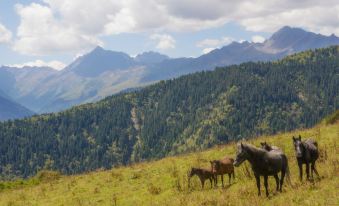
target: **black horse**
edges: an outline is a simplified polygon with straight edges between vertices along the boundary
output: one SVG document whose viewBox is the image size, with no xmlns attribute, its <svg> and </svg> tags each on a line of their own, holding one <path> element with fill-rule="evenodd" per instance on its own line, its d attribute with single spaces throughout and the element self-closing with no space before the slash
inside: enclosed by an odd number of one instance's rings
<svg viewBox="0 0 339 206">
<path fill-rule="evenodd" d="M 301 141 L 301 137 L 300 134 L 298 138 L 293 137 L 293 142 L 296 154 L 296 156 L 299 168 L 300 180 L 301 182 L 303 174 L 302 167 L 303 164 L 306 164 L 306 171 L 308 181 L 309 179 L 309 166 L 311 163 L 311 176 L 313 179 L 313 170 L 317 175 L 319 178 L 319 175 L 316 169 L 315 164 L 315 163 L 319 156 L 318 146 L 317 142 L 311 139 L 306 139 L 308 140 Z"/>
<path fill-rule="evenodd" d="M 288 162 L 287 158 L 283 153 L 271 151 L 267 151 L 263 149 L 247 144 L 240 143 L 242 144 L 238 144 L 238 149 L 236 159 L 234 163 L 236 167 L 246 160 L 248 160 L 250 163 L 255 176 L 258 190 L 258 195 L 261 195 L 260 188 L 260 176 L 264 176 L 264 183 L 266 191 L 266 196 L 269 196 L 268 189 L 268 176 L 274 176 L 277 185 L 276 189 L 281 192 L 284 180 L 285 174 L 289 176 Z M 279 182 L 278 172 L 281 172 L 281 177 Z"/>
</svg>

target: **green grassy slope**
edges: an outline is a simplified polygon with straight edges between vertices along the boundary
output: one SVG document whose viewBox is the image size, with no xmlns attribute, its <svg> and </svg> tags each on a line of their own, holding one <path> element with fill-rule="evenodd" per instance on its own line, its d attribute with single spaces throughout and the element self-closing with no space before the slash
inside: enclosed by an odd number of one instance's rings
<svg viewBox="0 0 339 206">
<path fill-rule="evenodd" d="M 331 125 L 320 124 L 311 129 L 301 130 L 270 136 L 264 136 L 248 141 L 253 144 L 259 145 L 260 141 L 266 141 L 282 148 L 288 156 L 291 174 L 292 185 L 285 185 L 282 193 L 276 193 L 273 178 L 269 178 L 270 198 L 264 196 L 258 197 L 254 180 L 247 163 L 235 169 L 236 179 L 234 184 L 221 188 L 219 179 L 219 187 L 211 189 L 207 181 L 205 189 L 201 189 L 199 181 L 196 177 L 192 179 L 190 188 L 188 188 L 187 177 L 187 171 L 191 166 L 209 167 L 209 160 L 221 158 L 226 155 L 235 157 L 235 143 L 215 147 L 206 151 L 167 158 L 157 161 L 137 164 L 127 167 L 121 167 L 106 171 L 98 171 L 80 175 L 66 176 L 47 178 L 37 182 L 32 179 L 23 181 L 20 186 L 17 181 L 15 188 L 9 189 L 1 189 L 0 194 L 0 205 L 66 205 L 199 205 L 322 205 L 339 205 L 339 149 L 338 145 L 339 133 L 339 122 Z M 318 141 L 321 155 L 317 165 L 321 178 L 311 182 L 306 181 L 300 182 L 298 178 L 298 171 L 292 145 L 292 135 L 300 135 L 304 137 L 312 137 Z M 228 176 L 225 182 L 228 183 Z"/>
</svg>

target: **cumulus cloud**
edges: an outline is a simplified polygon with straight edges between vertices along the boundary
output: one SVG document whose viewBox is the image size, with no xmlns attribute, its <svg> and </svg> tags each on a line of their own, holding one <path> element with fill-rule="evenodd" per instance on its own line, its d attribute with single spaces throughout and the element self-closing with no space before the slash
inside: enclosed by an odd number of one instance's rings
<svg viewBox="0 0 339 206">
<path fill-rule="evenodd" d="M 251 42 L 258 43 L 263 43 L 265 40 L 265 38 L 259 35 L 255 35 L 253 36 L 252 36 L 251 40 L 253 41 Z"/>
<path fill-rule="evenodd" d="M 175 48 L 175 39 L 171 36 L 167 34 L 154 34 L 152 35 L 151 35 L 150 39 L 157 41 L 157 43 L 156 48 L 164 50 L 168 49 L 172 49 Z"/>
<path fill-rule="evenodd" d="M 29 62 L 28 62 L 21 64 L 6 65 L 9 66 L 18 68 L 22 68 L 27 66 L 30 67 L 48 67 L 52 68 L 56 70 L 61 70 L 65 68 L 66 66 L 67 65 L 62 62 L 58 61 L 52 61 L 46 62 L 42 60 L 37 60 Z"/>
<path fill-rule="evenodd" d="M 66 51 L 77 53 L 98 44 L 102 46 L 101 37 L 123 33 L 132 33 L 141 32 L 160 33 L 194 31 L 221 26 L 229 22 L 234 22 L 239 24 L 249 31 L 273 32 L 286 25 L 304 28 L 311 31 L 326 34 L 334 33 L 339 35 L 339 2 L 335 0 L 302 0 L 298 1 L 286 0 L 240 0 L 236 1 L 214 0 L 147 0 L 143 1 L 137 0 L 125 0 L 121 1 L 113 0 L 43 0 L 44 4 L 32 3 L 25 6 L 18 4 L 16 10 L 20 17 L 20 23 L 16 39 L 14 43 L 14 49 L 22 53 L 39 55 Z M 173 47 L 173 41 L 167 39 L 167 44 L 160 44 L 159 47 Z M 205 48 L 216 47 L 211 45 Z"/>
<path fill-rule="evenodd" d="M 212 47 L 212 46 L 214 47 L 221 46 L 229 44 L 234 41 L 235 41 L 234 38 L 230 37 L 224 37 L 220 39 L 205 39 L 201 41 L 197 42 L 196 46 L 199 47 Z"/>
<path fill-rule="evenodd" d="M 79 32 L 73 28 L 64 24 L 55 18 L 53 12 L 49 7 L 34 3 L 33 3 L 28 6 L 16 5 L 16 10 L 19 15 L 21 20 L 17 33 L 17 37 L 18 37 L 14 43 L 13 49 L 23 54 L 36 55 L 43 55 L 62 52 L 73 52 L 102 44 L 96 37 Z"/>
<path fill-rule="evenodd" d="M 205 39 L 196 43 L 196 46 L 199 47 L 203 47 L 204 49 L 202 51 L 203 54 L 209 53 L 211 51 L 222 46 L 225 46 L 229 44 L 234 41 L 235 41 L 235 39 L 231 37 L 224 37 L 220 39 Z"/>
<path fill-rule="evenodd" d="M 203 54 L 206 54 L 214 50 L 215 49 L 217 48 L 209 47 L 211 48 L 204 48 L 202 51 Z"/>
<path fill-rule="evenodd" d="M 296 8 L 288 10 L 283 10 L 277 13 L 270 13 L 264 14 L 260 16 L 243 19 L 240 22 L 247 30 L 252 31 L 260 31 L 273 32 L 285 25 L 304 28 L 314 32 L 321 33 L 327 35 L 334 33 L 339 35 L 339 2 L 333 2 L 333 5 L 327 5 L 325 1 L 323 5 L 318 5 L 310 6 L 303 8 Z"/>
<path fill-rule="evenodd" d="M 4 26 L 0 23 L 0 44 L 3 43 L 8 43 L 10 42 L 12 37 L 12 33 Z"/>
</svg>

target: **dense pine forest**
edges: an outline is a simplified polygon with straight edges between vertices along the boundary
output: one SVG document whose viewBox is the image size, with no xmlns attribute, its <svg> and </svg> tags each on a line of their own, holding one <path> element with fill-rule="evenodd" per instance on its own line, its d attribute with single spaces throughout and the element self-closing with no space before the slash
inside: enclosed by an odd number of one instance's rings
<svg viewBox="0 0 339 206">
<path fill-rule="evenodd" d="M 248 138 L 264 134 L 272 134 L 303 127 L 311 127 L 324 117 L 339 108 L 339 45 L 329 48 L 299 53 L 275 62 L 246 63 L 222 68 L 217 68 L 213 71 L 195 73 L 171 80 L 163 81 L 138 91 L 111 96 L 99 102 L 75 107 L 63 112 L 36 116 L 22 120 L 8 121 L 0 124 L 0 174 L 3 179 L 32 176 L 41 169 L 52 169 L 67 174 L 71 174 L 146 160 L 202 149 L 241 138 Z"/>
</svg>

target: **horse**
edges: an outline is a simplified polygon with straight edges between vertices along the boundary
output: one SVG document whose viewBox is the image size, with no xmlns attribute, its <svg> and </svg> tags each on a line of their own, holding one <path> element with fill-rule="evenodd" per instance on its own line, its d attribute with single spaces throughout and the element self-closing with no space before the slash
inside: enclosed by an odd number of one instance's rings
<svg viewBox="0 0 339 206">
<path fill-rule="evenodd" d="M 261 142 L 260 145 L 261 143 L 261 148 L 267 151 L 271 151 L 273 150 L 278 152 L 282 152 L 282 151 L 279 147 L 272 145 L 267 144 L 266 140 L 265 142 Z"/>
<path fill-rule="evenodd" d="M 234 167 L 233 164 L 234 160 L 235 159 L 226 157 L 220 160 L 216 160 L 210 161 L 211 165 L 211 169 L 212 171 L 215 175 L 215 184 L 217 187 L 217 175 L 221 175 L 222 185 L 223 188 L 224 186 L 223 175 L 226 174 L 230 175 L 229 176 L 229 184 L 231 184 L 231 176 L 233 173 L 233 179 L 235 179 Z"/>
<path fill-rule="evenodd" d="M 266 196 L 270 195 L 268 194 L 268 176 L 274 176 L 277 185 L 276 190 L 282 192 L 282 188 L 284 180 L 285 175 L 289 175 L 288 161 L 286 155 L 279 152 L 267 151 L 263 149 L 255 147 L 253 145 L 241 143 L 237 145 L 238 149 L 235 161 L 234 162 L 234 166 L 238 167 L 247 159 L 250 163 L 256 180 L 258 192 L 258 196 L 262 195 L 261 194 L 260 189 L 260 176 L 264 176 L 264 183 L 266 191 Z M 280 184 L 278 174 L 280 171 L 281 173 Z"/>
<path fill-rule="evenodd" d="M 319 156 L 318 145 L 316 141 L 311 139 L 307 139 L 303 141 L 301 141 L 301 137 L 300 134 L 298 138 L 293 137 L 293 142 L 296 155 L 296 157 L 299 169 L 300 181 L 302 181 L 303 172 L 302 169 L 302 165 L 306 163 L 306 171 L 308 181 L 309 179 L 309 166 L 311 163 L 311 176 L 313 179 L 313 170 L 319 178 L 319 174 L 316 169 L 315 164 L 315 163 Z"/>
<path fill-rule="evenodd" d="M 188 176 L 189 178 L 189 182 L 190 184 L 190 179 L 195 175 L 197 175 L 199 178 L 201 182 L 202 186 L 202 188 L 204 188 L 204 184 L 206 179 L 209 179 L 211 184 L 211 189 L 213 186 L 212 180 L 214 180 L 215 176 L 213 172 L 209 169 L 197 168 L 192 167 L 190 172 Z"/>
</svg>

